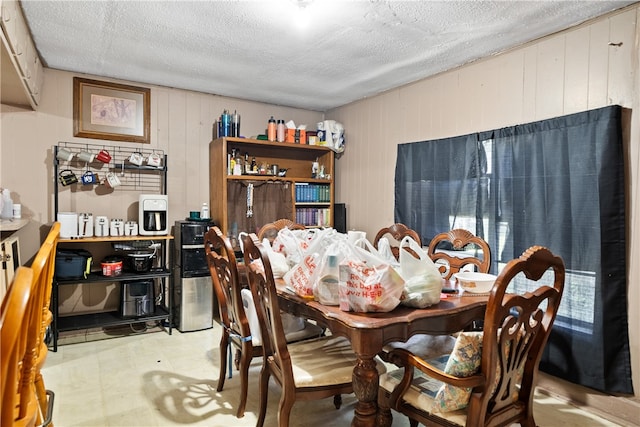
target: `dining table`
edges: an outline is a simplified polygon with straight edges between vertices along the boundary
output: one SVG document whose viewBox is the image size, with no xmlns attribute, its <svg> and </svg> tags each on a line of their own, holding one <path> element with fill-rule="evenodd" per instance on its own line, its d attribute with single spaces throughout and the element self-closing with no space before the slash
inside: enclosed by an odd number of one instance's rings
<svg viewBox="0 0 640 427">
<path fill-rule="evenodd" d="M 389 312 L 359 312 L 343 311 L 337 306 L 324 305 L 315 300 L 301 297 L 297 294 L 281 280 L 276 280 L 280 310 L 299 316 L 311 319 L 330 330 L 331 334 L 346 337 L 350 342 L 357 359 L 353 372 L 353 389 L 357 400 L 351 426 L 356 427 L 372 427 L 376 425 L 377 415 L 377 399 L 379 383 L 379 375 L 375 358 L 382 350 L 385 345 L 392 342 L 406 342 L 412 335 L 419 334 L 442 335 L 451 334 L 462 330 L 472 322 L 483 318 L 488 299 L 488 294 L 443 294 L 439 303 L 422 309 L 399 305 Z"/>
</svg>

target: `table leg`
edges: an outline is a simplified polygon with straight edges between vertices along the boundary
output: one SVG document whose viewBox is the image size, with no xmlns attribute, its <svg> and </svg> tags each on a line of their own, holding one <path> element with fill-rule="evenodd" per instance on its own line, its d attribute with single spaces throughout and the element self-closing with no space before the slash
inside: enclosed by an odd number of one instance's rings
<svg viewBox="0 0 640 427">
<path fill-rule="evenodd" d="M 374 358 L 376 356 L 370 356 L 358 355 L 357 362 L 353 372 L 353 383 L 354 393 L 358 400 L 356 404 L 354 418 L 351 425 L 353 427 L 375 427 L 377 411 L 377 399 L 379 383 L 379 376 Z"/>
</svg>

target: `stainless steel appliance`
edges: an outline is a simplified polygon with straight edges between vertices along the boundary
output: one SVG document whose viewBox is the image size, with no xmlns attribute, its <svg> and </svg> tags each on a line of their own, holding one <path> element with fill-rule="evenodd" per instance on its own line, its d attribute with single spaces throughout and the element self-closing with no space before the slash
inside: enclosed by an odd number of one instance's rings
<svg viewBox="0 0 640 427">
<path fill-rule="evenodd" d="M 174 287 L 173 304 L 174 324 L 182 332 L 211 328 L 213 324 L 213 318 L 214 296 L 213 287 L 205 256 L 204 243 L 204 236 L 208 229 L 215 224 L 208 221 L 188 221 L 176 221 L 173 232 L 174 238 Z"/>
<path fill-rule="evenodd" d="M 141 280 L 135 281 L 123 282 L 121 293 L 121 305 L 120 309 L 122 317 L 137 317 L 146 316 L 153 314 L 154 306 L 154 284 L 153 280 Z"/>
</svg>

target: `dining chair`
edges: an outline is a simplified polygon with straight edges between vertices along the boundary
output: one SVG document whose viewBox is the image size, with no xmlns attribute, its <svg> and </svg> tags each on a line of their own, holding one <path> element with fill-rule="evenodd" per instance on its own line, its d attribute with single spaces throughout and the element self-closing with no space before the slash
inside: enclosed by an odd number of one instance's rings
<svg viewBox="0 0 640 427">
<path fill-rule="evenodd" d="M 396 259 L 399 259 L 399 244 L 404 237 L 410 237 L 414 240 L 422 247 L 422 243 L 419 234 L 414 230 L 401 223 L 396 223 L 388 227 L 385 227 L 379 230 L 373 240 L 373 245 L 377 250 L 379 242 L 382 237 L 392 237 L 389 240 L 391 250 Z"/>
<path fill-rule="evenodd" d="M 476 271 L 482 273 L 488 273 L 491 266 L 491 251 L 487 242 L 482 238 L 464 229 L 453 229 L 451 230 L 437 234 L 430 242 L 427 253 L 438 267 L 444 279 L 448 281 L 457 273 L 465 270 Z M 478 330 L 482 329 L 482 320 L 479 319 L 473 322 L 468 328 L 470 330 Z"/>
<path fill-rule="evenodd" d="M 38 405 L 36 400 L 31 356 L 28 350 L 30 328 L 31 312 L 38 309 L 34 304 L 32 293 L 33 269 L 22 266 L 17 269 L 13 280 L 9 287 L 0 307 L 0 366 L 1 395 L 0 426 L 32 426 L 36 425 Z"/>
<path fill-rule="evenodd" d="M 342 394 L 353 392 L 352 380 L 356 358 L 347 339 L 331 335 L 297 343 L 287 343 L 284 334 L 275 281 L 267 253 L 255 234 L 244 236 L 244 259 L 251 290 L 260 322 L 263 339 L 263 363 L 260 379 L 260 410 L 257 427 L 262 427 L 265 420 L 270 376 L 272 376 L 282 389 L 278 409 L 278 426 L 285 427 L 289 425 L 290 414 L 295 401 L 327 398 L 333 396 L 336 409 L 340 408 Z"/>
<path fill-rule="evenodd" d="M 220 344 L 220 370 L 217 391 L 223 391 L 227 370 L 230 376 L 232 371 L 230 344 L 237 349 L 235 357 L 235 368 L 239 370 L 240 376 L 240 401 L 236 414 L 238 418 L 243 417 L 246 407 L 248 388 L 248 371 L 252 358 L 262 355 L 262 349 L 252 334 L 246 311 L 243 302 L 239 268 L 236 257 L 228 237 L 224 236 L 218 227 L 214 226 L 208 230 L 204 237 L 205 253 L 218 305 L 220 320 L 223 329 Z M 323 329 L 316 325 L 305 321 L 303 328 L 289 333 L 286 338 L 291 341 L 295 341 L 319 337 L 324 333 Z"/>
<path fill-rule="evenodd" d="M 470 268 L 482 273 L 488 273 L 491 265 L 491 252 L 488 243 L 483 239 L 464 229 L 452 229 L 450 231 L 439 233 L 430 241 L 427 253 L 438 267 L 443 277 L 448 280 L 455 274 L 464 269 Z"/>
<path fill-rule="evenodd" d="M 441 336 L 424 334 L 416 334 L 411 337 L 405 342 L 391 342 L 384 346 L 382 351 L 379 355 L 383 360 L 388 361 L 388 355 L 391 350 L 395 348 L 404 348 L 409 350 L 426 358 L 430 358 L 449 353 L 453 348 L 456 339 L 448 335 Z M 422 243 L 419 234 L 414 230 L 401 223 L 396 223 L 390 226 L 380 229 L 373 240 L 374 247 L 378 248 L 378 244 L 381 238 L 386 237 L 392 237 L 389 240 L 392 252 L 396 259 L 399 259 L 400 249 L 399 245 L 402 239 L 407 236 L 413 239 L 422 247 Z M 411 252 L 409 247 L 404 249 Z"/>
<path fill-rule="evenodd" d="M 54 397 L 54 392 L 46 389 L 41 370 L 45 363 L 48 352 L 48 347 L 46 341 L 47 331 L 52 321 L 52 314 L 50 308 L 56 251 L 60 233 L 61 223 L 54 222 L 43 243 L 39 249 L 31 265 L 33 272 L 33 296 L 36 306 L 40 309 L 33 311 L 34 328 L 33 333 L 37 335 L 36 347 L 30 350 L 35 354 L 35 377 L 34 381 L 36 396 L 39 407 L 39 414 L 38 423 L 45 426 L 51 425 Z"/>
<path fill-rule="evenodd" d="M 390 355 L 391 360 L 401 368 L 382 375 L 380 379 L 378 425 L 389 427 L 392 421 L 390 408 L 409 416 L 411 426 L 416 426 L 418 422 L 426 425 L 503 426 L 518 423 L 523 426 L 534 427 L 533 398 L 539 362 L 556 316 L 564 288 L 565 270 L 563 260 L 544 247 L 532 246 L 518 258 L 510 261 L 501 272 L 491 290 L 484 319 L 484 331 L 459 333 L 453 353 L 437 360 L 424 360 L 404 349 L 394 349 Z M 528 289 L 517 293 L 506 293 L 510 284 L 518 285 L 514 289 Z"/>
<path fill-rule="evenodd" d="M 285 228 L 292 230 L 303 230 L 307 228 L 303 225 L 295 222 L 291 220 L 286 218 L 282 218 L 270 223 L 264 224 L 258 231 L 257 235 L 261 242 L 265 237 L 271 242 L 277 237 L 279 231 Z"/>
</svg>

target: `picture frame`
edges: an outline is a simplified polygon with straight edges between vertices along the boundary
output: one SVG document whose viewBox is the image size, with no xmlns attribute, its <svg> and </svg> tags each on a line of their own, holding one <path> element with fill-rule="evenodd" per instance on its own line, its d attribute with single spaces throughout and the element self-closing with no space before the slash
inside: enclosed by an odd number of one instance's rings
<svg viewBox="0 0 640 427">
<path fill-rule="evenodd" d="M 74 136 L 79 137 L 141 143 L 150 143 L 150 89 L 141 87 L 74 77 L 73 82 L 73 114 Z"/>
</svg>

